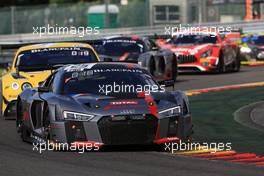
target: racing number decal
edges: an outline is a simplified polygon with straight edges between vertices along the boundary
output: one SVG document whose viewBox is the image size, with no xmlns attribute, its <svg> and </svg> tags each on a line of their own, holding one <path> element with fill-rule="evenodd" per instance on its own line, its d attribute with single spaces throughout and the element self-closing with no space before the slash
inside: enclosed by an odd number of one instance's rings
<svg viewBox="0 0 264 176">
<path fill-rule="evenodd" d="M 72 51 L 71 55 L 74 56 L 89 56 L 89 51 L 79 51 L 73 50 L 75 51 Z"/>
</svg>

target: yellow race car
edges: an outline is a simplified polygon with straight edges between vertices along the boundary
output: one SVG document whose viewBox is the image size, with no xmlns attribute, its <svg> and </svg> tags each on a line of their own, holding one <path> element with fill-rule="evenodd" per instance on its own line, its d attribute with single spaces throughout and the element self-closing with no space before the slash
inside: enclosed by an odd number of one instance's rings
<svg viewBox="0 0 264 176">
<path fill-rule="evenodd" d="M 6 119 L 14 116 L 16 112 L 16 104 L 17 96 L 25 89 L 33 87 L 37 87 L 51 74 L 53 70 L 63 65 L 68 64 L 83 63 L 98 62 L 99 58 L 97 54 L 93 48 L 89 44 L 79 43 L 74 43 L 66 42 L 64 43 L 49 43 L 30 45 L 19 48 L 15 55 L 12 65 L 8 68 L 7 72 L 3 75 L 0 83 L 1 89 L 0 103 L 1 115 Z"/>
</svg>

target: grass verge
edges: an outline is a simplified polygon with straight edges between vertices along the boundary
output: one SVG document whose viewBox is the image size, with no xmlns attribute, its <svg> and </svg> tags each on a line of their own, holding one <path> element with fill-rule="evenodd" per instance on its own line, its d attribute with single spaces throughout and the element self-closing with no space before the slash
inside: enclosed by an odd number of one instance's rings
<svg viewBox="0 0 264 176">
<path fill-rule="evenodd" d="M 193 136 L 194 141 L 207 142 L 232 142 L 232 149 L 236 150 L 240 152 L 253 152 L 259 154 L 264 154 L 264 133 L 241 125 L 234 120 L 233 113 L 240 108 L 246 105 L 259 101 L 264 100 L 264 87 L 256 87 L 252 88 L 244 88 L 236 90 L 228 90 L 217 92 L 211 92 L 193 96 L 190 97 L 191 108 L 193 117 L 194 129 L 195 132 Z"/>
</svg>

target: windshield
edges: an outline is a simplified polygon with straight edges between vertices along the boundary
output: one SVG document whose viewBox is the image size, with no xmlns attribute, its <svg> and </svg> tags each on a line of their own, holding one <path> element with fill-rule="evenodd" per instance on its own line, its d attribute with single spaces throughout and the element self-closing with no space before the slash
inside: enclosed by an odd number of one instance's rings
<svg viewBox="0 0 264 176">
<path fill-rule="evenodd" d="M 255 37 L 252 37 L 252 40 L 251 40 L 253 44 L 260 45 L 264 45 L 264 36 L 259 36 Z"/>
<path fill-rule="evenodd" d="M 127 53 L 143 53 L 144 51 L 144 47 L 143 43 L 138 42 L 133 40 L 105 40 L 102 45 L 97 48 L 97 52 L 101 55 L 114 56 L 121 56 Z"/>
<path fill-rule="evenodd" d="M 176 45 L 180 45 L 197 44 L 202 44 L 213 43 L 213 44 L 217 43 L 217 37 L 214 35 L 180 35 L 176 36 L 169 41 L 169 43 L 171 43 Z"/>
<path fill-rule="evenodd" d="M 52 66 L 68 64 L 83 63 L 96 62 L 97 58 L 93 51 L 89 48 L 73 47 L 63 47 L 61 48 L 50 48 L 38 49 L 28 50 L 20 53 L 17 57 L 16 67 L 18 67 L 20 71 L 24 71 L 43 70 L 48 69 L 52 67 Z"/>
<path fill-rule="evenodd" d="M 133 94 L 138 92 L 147 91 L 146 89 L 152 88 L 154 87 L 159 88 L 156 82 L 152 79 L 150 75 L 144 73 L 139 69 L 98 69 L 94 70 L 86 70 L 82 72 L 74 72 L 66 73 L 64 77 L 65 84 L 64 85 L 64 94 L 80 94 L 84 93 L 99 94 L 107 95 L 120 94 Z"/>
</svg>

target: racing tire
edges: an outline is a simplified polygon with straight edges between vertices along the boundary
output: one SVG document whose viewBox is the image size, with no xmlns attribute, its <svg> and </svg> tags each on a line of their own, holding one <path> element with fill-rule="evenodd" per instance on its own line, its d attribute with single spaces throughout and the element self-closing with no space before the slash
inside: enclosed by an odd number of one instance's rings
<svg viewBox="0 0 264 176">
<path fill-rule="evenodd" d="M 154 76 L 155 76 L 156 68 L 156 64 L 153 56 L 151 57 L 150 58 L 147 63 L 147 68 L 151 75 Z"/>
<path fill-rule="evenodd" d="M 240 53 L 238 50 L 236 57 L 236 58 L 234 62 L 233 71 L 235 72 L 239 72 L 241 67 L 240 54 Z"/>
<path fill-rule="evenodd" d="M 158 67 L 157 71 L 158 75 L 164 75 L 166 69 L 165 58 L 164 57 L 160 57 L 158 60 L 158 61 L 157 65 L 158 63 L 157 69 Z"/>
<path fill-rule="evenodd" d="M 0 82 L 0 91 L 1 89 L 0 96 L 0 117 L 3 117 L 2 111 L 3 99 L 2 89 L 3 91 L 2 86 L 2 79 Z"/>
<path fill-rule="evenodd" d="M 226 72 L 226 68 L 224 59 L 222 54 L 220 54 L 220 56 L 216 71 L 217 73 L 222 74 L 220 73 L 225 73 Z"/>
<path fill-rule="evenodd" d="M 172 77 L 174 81 L 175 82 L 176 82 L 178 75 L 178 65 L 177 60 L 174 54 L 172 64 Z"/>
<path fill-rule="evenodd" d="M 30 135 L 28 131 L 24 125 L 22 119 L 21 113 L 22 107 L 20 101 L 18 101 L 17 106 L 17 110 L 16 125 L 17 132 L 20 133 L 20 136 L 23 142 L 29 142 L 30 140 Z"/>
</svg>

